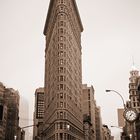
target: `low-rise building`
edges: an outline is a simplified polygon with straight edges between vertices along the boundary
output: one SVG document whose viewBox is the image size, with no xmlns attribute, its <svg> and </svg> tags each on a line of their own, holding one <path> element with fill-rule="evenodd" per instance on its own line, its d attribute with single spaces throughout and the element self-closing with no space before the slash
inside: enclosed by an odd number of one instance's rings
<svg viewBox="0 0 140 140">
<path fill-rule="evenodd" d="M 44 88 L 38 88 L 37 90 L 36 88 L 35 95 L 35 103 L 34 116 L 34 120 L 33 135 L 33 140 L 37 140 L 40 136 L 42 131 L 43 131 L 43 125 L 44 111 Z"/>
</svg>

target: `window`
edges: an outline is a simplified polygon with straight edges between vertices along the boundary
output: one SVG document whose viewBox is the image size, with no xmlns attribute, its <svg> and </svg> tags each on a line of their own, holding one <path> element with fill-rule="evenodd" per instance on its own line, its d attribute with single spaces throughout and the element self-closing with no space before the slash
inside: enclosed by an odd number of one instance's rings
<svg viewBox="0 0 140 140">
<path fill-rule="evenodd" d="M 60 43 L 60 49 L 63 49 L 63 43 Z"/>
<path fill-rule="evenodd" d="M 59 81 L 66 81 L 66 77 L 61 75 L 59 78 Z"/>
<path fill-rule="evenodd" d="M 64 133 L 64 140 L 66 140 L 66 133 Z"/>
<path fill-rule="evenodd" d="M 136 107 L 136 104 L 134 102 L 133 106 Z"/>
<path fill-rule="evenodd" d="M 63 56 L 64 52 L 62 50 L 60 53 L 60 56 Z"/>
<path fill-rule="evenodd" d="M 63 108 L 63 102 L 60 102 L 60 107 Z"/>
<path fill-rule="evenodd" d="M 60 140 L 63 140 L 63 133 L 60 133 Z"/>
<path fill-rule="evenodd" d="M 60 81 L 64 81 L 64 77 L 62 76 L 60 76 Z"/>
<path fill-rule="evenodd" d="M 60 93 L 60 97 L 62 100 L 63 96 L 63 93 Z"/>
<path fill-rule="evenodd" d="M 60 28 L 60 33 L 64 34 L 63 33 L 63 28 Z"/>
<path fill-rule="evenodd" d="M 64 123 L 60 122 L 60 129 L 63 129 L 63 124 Z"/>
<path fill-rule="evenodd" d="M 58 65 L 63 65 L 64 64 L 65 65 L 66 64 L 66 60 L 62 59 L 61 59 L 59 60 L 58 61 Z"/>
<path fill-rule="evenodd" d="M 64 52 L 63 56 L 66 57 L 66 52 Z"/>
<path fill-rule="evenodd" d="M 62 120 L 63 116 L 63 112 L 60 112 L 60 117 Z"/>
<path fill-rule="evenodd" d="M 59 99 L 59 94 L 57 94 L 57 99 Z"/>
<path fill-rule="evenodd" d="M 58 60 L 58 65 L 62 65 L 63 63 L 63 59 L 59 59 L 61 60 Z"/>
<path fill-rule="evenodd" d="M 58 69 L 58 73 L 62 73 L 63 71 L 63 67 L 59 67 Z"/>
<path fill-rule="evenodd" d="M 61 12 L 63 9 L 63 7 L 60 7 Z"/>
<path fill-rule="evenodd" d="M 61 0 L 62 5 L 63 3 L 65 1 Z"/>
<path fill-rule="evenodd" d="M 57 85 L 57 89 L 60 90 L 66 90 L 66 85 L 64 84 L 59 84 L 61 85 Z"/>
<path fill-rule="evenodd" d="M 63 63 L 63 59 L 60 59 L 60 65 L 64 64 Z"/>
<path fill-rule="evenodd" d="M 62 21 L 60 21 L 60 26 L 63 26 L 64 24 L 64 22 Z"/>
<path fill-rule="evenodd" d="M 58 140 L 58 132 L 57 134 L 57 140 Z"/>
<path fill-rule="evenodd" d="M 60 36 L 60 41 L 63 41 L 63 36 Z"/>
<path fill-rule="evenodd" d="M 57 111 L 57 118 L 59 118 L 59 113 Z"/>
<path fill-rule="evenodd" d="M 60 84 L 60 90 L 63 90 L 64 85 L 62 84 Z"/>
<path fill-rule="evenodd" d="M 66 93 L 64 93 L 64 99 L 66 99 Z"/>
</svg>

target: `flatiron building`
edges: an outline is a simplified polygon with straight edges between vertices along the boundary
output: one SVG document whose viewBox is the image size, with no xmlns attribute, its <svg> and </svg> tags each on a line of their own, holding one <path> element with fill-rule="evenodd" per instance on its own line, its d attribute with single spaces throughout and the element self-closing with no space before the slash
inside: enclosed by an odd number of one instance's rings
<svg viewBox="0 0 140 140">
<path fill-rule="evenodd" d="M 82 101 L 82 83 L 81 48 L 81 33 L 83 30 L 83 28 L 75 0 L 50 0 L 50 2 L 46 21 L 44 29 L 44 33 L 46 41 L 45 56 L 45 100 L 45 104 L 44 125 L 42 134 L 43 140 L 84 140 L 83 127 L 83 121 L 81 99 Z"/>
</svg>

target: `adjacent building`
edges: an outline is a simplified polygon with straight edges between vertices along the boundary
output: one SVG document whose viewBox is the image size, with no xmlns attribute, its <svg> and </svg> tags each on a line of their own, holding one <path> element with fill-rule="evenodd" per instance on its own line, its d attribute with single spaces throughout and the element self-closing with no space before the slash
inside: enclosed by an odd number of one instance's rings
<svg viewBox="0 0 140 140">
<path fill-rule="evenodd" d="M 84 140 L 83 127 L 83 120 L 81 100 L 82 100 L 82 83 L 81 48 L 81 33 L 83 30 L 83 28 L 79 14 L 79 12 L 75 0 L 50 0 L 50 3 L 47 17 L 44 30 L 45 40 L 46 38 L 45 59 L 45 91 L 44 95 L 45 105 L 44 124 L 42 133 L 45 140 L 68 140 L 72 139 L 77 140 Z"/>
<path fill-rule="evenodd" d="M 133 130 L 133 138 L 135 138 L 140 139 L 140 132 L 139 134 L 140 130 L 140 97 L 139 99 L 140 95 L 140 80 L 139 71 L 133 66 L 131 71 L 130 72 L 130 76 L 129 81 L 130 79 L 129 88 L 129 92 L 130 106 L 135 109 L 136 109 L 139 114 L 139 117 L 137 121 L 133 124 L 133 128 L 132 129 L 130 124 L 130 127 L 129 124 L 127 124 L 131 130 Z M 131 131 L 130 132 L 131 134 Z"/>
<path fill-rule="evenodd" d="M 6 128 L 6 132 L 5 139 L 8 140 L 14 140 L 14 137 L 17 136 L 17 129 L 19 125 L 19 95 L 18 91 L 15 90 L 11 88 L 6 88 L 5 90 L 4 99 L 7 106 L 7 113 Z"/>
<path fill-rule="evenodd" d="M 83 126 L 84 130 L 85 140 L 102 140 L 102 123 L 100 107 L 96 105 L 95 95 L 95 91 L 93 87 L 94 86 L 88 86 L 85 84 L 84 83 L 82 90 L 83 88 L 82 99 L 82 103 L 83 119 Z"/>
<path fill-rule="evenodd" d="M 96 140 L 102 140 L 103 136 L 102 135 L 102 123 L 101 112 L 101 108 L 98 106 L 96 106 L 95 113 L 95 117 L 96 131 Z"/>
<path fill-rule="evenodd" d="M 96 102 L 94 98 L 94 90 L 93 86 L 89 87 L 88 88 L 86 84 L 84 84 L 82 90 L 83 88 L 82 92 L 83 90 L 82 95 L 82 103 L 83 119 L 83 123 L 85 138 L 85 140 L 96 140 L 96 122 L 95 124 L 96 120 L 95 112 L 96 110 Z"/>
<path fill-rule="evenodd" d="M 44 110 L 44 88 L 38 88 L 37 90 L 36 88 L 35 95 L 35 104 L 34 119 L 33 134 L 33 140 L 36 140 L 40 138 L 41 136 L 41 134 L 43 130 L 42 126 L 43 127 Z"/>
<path fill-rule="evenodd" d="M 117 109 L 118 115 L 118 126 L 120 127 L 124 127 L 125 125 L 125 120 L 123 114 L 124 112 L 124 108 L 119 108 Z"/>
<path fill-rule="evenodd" d="M 138 88 L 140 84 L 140 80 L 139 71 L 133 66 L 132 70 L 130 71 L 130 75 L 129 82 L 130 80 L 129 87 L 129 98 L 131 103 L 131 107 L 134 108 L 139 112 L 140 112 L 140 105 L 138 93 Z"/>
<path fill-rule="evenodd" d="M 128 108 L 132 108 L 136 110 L 138 114 L 138 117 L 136 121 L 132 123 L 130 123 L 126 121 L 125 122 L 125 126 L 123 127 L 122 140 L 126 138 L 130 138 L 130 136 L 135 140 L 140 139 L 140 132 L 139 134 L 140 130 L 140 100 L 139 96 L 140 90 L 140 79 L 139 72 L 135 67 L 133 64 L 132 69 L 130 72 L 129 85 L 129 98 L 130 100 L 126 102 L 127 109 Z"/>
<path fill-rule="evenodd" d="M 15 137 L 17 137 L 18 130 L 19 124 L 19 95 L 18 91 L 15 90 L 11 88 L 6 88 L 1 82 L 0 84 L 0 139 L 3 140 L 15 140 Z"/>
</svg>

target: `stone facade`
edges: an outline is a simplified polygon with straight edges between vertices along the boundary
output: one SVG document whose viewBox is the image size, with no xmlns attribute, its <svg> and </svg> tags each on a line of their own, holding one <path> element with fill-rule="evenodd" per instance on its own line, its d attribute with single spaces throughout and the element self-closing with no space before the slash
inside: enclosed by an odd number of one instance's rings
<svg viewBox="0 0 140 140">
<path fill-rule="evenodd" d="M 19 126 L 19 115 L 18 117 L 19 111 L 19 95 L 18 91 L 15 90 L 11 88 L 6 88 L 1 82 L 0 85 L 0 110 L 1 114 L 0 119 L 0 140 L 12 140 L 16 139 L 13 137 L 17 136 L 18 130 L 17 130 Z"/>
<path fill-rule="evenodd" d="M 83 129 L 83 122 L 81 101 L 82 93 L 82 80 L 81 57 L 81 33 L 83 29 L 78 11 L 75 0 L 51 0 L 50 3 L 46 22 L 44 30 L 44 34 L 46 38 L 45 61 L 45 108 L 44 125 L 42 135 L 43 133 L 43 139 L 48 140 L 84 140 Z M 70 126 L 68 130 L 67 126 Z"/>
<path fill-rule="evenodd" d="M 5 97 L 5 102 L 7 105 L 7 113 L 6 128 L 6 140 L 14 140 L 14 138 L 17 134 L 17 130 L 19 125 L 19 95 L 18 91 L 15 90 L 11 88 L 6 88 L 5 90 L 4 99 Z"/>
</svg>

